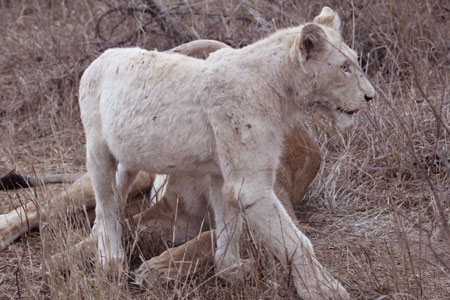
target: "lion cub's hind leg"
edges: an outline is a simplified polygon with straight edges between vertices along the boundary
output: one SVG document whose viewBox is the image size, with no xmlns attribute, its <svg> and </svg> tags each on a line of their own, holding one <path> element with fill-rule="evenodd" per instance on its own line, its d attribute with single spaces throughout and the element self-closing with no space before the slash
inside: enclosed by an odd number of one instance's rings
<svg viewBox="0 0 450 300">
<path fill-rule="evenodd" d="M 96 201 L 96 206 L 95 210 L 96 216 L 93 233 L 98 235 L 98 258 L 104 270 L 107 271 L 112 267 L 120 269 L 124 261 L 125 254 L 122 242 L 122 226 L 120 222 L 120 214 L 119 212 L 121 199 L 126 199 L 127 194 L 136 174 L 120 167 L 117 175 L 118 183 L 116 179 L 117 162 L 111 153 L 107 144 L 103 141 L 99 141 L 95 138 L 89 139 L 89 136 L 96 136 L 91 134 L 87 133 L 87 165 L 94 189 Z"/>
</svg>

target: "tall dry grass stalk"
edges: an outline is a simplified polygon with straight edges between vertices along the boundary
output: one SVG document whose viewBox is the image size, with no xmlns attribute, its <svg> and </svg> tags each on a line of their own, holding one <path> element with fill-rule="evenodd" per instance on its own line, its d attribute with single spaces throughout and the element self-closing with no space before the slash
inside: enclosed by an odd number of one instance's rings
<svg viewBox="0 0 450 300">
<path fill-rule="evenodd" d="M 450 239 L 449 226 L 450 204 L 450 169 L 447 161 L 450 157 L 449 49 L 450 6 L 439 0 L 405 1 L 364 0 L 296 1 L 243 0 L 217 1 L 166 1 L 114 0 L 108 1 L 0 0 L 0 163 L 27 173 L 45 173 L 84 170 L 84 140 L 77 103 L 79 78 L 86 67 L 104 49 L 115 46 L 135 46 L 164 50 L 191 39 L 206 38 L 221 40 L 235 47 L 242 47 L 280 28 L 299 24 L 317 15 L 323 5 L 329 5 L 338 11 L 342 19 L 344 39 L 360 53 L 361 65 L 378 89 L 377 100 L 356 118 L 355 125 L 344 131 L 337 131 L 327 120 L 319 121 L 304 117 L 309 129 L 319 142 L 324 160 L 320 173 L 311 187 L 306 205 L 297 209 L 301 228 L 311 239 L 321 262 L 341 281 L 356 299 L 450 299 Z M 239 286 L 230 286 L 215 276 L 213 270 L 204 270 L 195 275 L 159 285 L 150 291 L 135 287 L 126 273 L 112 278 L 105 275 L 87 258 L 71 250 L 75 242 L 89 234 L 85 216 L 73 218 L 55 208 L 51 217 L 42 219 L 40 234 L 33 232 L 0 255 L 0 299 L 290 299 L 296 296 L 287 274 L 267 249 L 254 244 L 249 253 L 257 263 L 250 279 Z M 0 212 L 6 212 L 29 200 L 49 207 L 51 197 L 64 190 L 64 186 L 51 186 L 0 194 Z M 66 273 L 58 272 L 49 255 L 65 250 Z M 155 255 L 170 245 L 155 241 L 145 255 Z"/>
</svg>

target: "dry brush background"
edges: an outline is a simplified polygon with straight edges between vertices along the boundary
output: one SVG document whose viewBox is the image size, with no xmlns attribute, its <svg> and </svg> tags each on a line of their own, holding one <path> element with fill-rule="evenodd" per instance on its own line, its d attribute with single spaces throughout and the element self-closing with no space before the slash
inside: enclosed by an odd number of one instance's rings
<svg viewBox="0 0 450 300">
<path fill-rule="evenodd" d="M 123 0 L 100 1 L 96 0 L 65 1 L 61 0 L 0 0 L 0 166 L 29 174 L 85 171 L 84 138 L 77 105 L 78 85 L 82 72 L 97 55 L 109 47 L 138 46 L 150 49 L 164 50 L 193 39 L 208 38 L 223 41 L 235 47 L 242 47 L 280 28 L 299 24 L 312 19 L 324 4 L 336 9 L 342 18 L 344 39 L 359 53 L 362 66 L 379 90 L 375 103 L 358 115 L 354 127 L 338 132 L 325 120 L 304 119 L 320 144 L 323 158 L 322 169 L 310 189 L 305 205 L 297 209 L 301 228 L 311 239 L 321 262 L 340 280 L 355 299 L 450 299 L 450 165 L 450 84 L 450 3 L 437 0 L 355 0 L 305 1 L 245 0 L 175 0 L 161 1 Z M 79 256 L 68 257 L 70 264 L 66 273 L 58 273 L 49 257 L 52 253 L 70 248 L 82 236 L 88 235 L 86 226 L 74 226 L 81 221 L 61 214 L 57 214 L 42 222 L 40 232 L 32 232 L 0 254 L 0 299 L 290 299 L 296 296 L 287 272 L 280 268 L 267 249 L 252 249 L 259 263 L 250 280 L 239 286 L 231 286 L 215 277 L 212 270 L 147 290 L 135 287 L 127 276 L 117 279 L 108 278 Z M 0 214 L 28 201 L 48 205 L 52 196 L 64 190 L 64 184 L 17 191 L 0 193 Z M 152 245 L 155 254 L 163 250 L 165 246 Z"/>
</svg>

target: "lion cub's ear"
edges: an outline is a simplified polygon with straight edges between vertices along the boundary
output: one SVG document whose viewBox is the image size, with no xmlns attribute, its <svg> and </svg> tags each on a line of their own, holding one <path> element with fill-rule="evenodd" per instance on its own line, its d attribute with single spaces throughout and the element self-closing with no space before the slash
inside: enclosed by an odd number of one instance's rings
<svg viewBox="0 0 450 300">
<path fill-rule="evenodd" d="M 312 23 L 307 23 L 309 24 L 304 25 L 302 29 L 301 34 L 297 37 L 295 42 L 295 46 L 302 56 L 305 61 L 316 57 L 326 49 L 326 35 L 324 31 L 321 27 L 317 25 Z"/>
<path fill-rule="evenodd" d="M 314 23 L 323 25 L 329 27 L 333 29 L 338 33 L 340 34 L 341 32 L 341 21 L 337 13 L 332 10 L 331 8 L 327 7 L 323 7 L 320 14 L 314 18 Z"/>
</svg>

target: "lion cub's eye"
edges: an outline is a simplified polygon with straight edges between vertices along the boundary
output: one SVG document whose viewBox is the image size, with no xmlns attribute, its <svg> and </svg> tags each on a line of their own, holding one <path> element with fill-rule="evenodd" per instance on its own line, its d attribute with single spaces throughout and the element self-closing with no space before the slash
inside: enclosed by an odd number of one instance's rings
<svg viewBox="0 0 450 300">
<path fill-rule="evenodd" d="M 341 70 L 345 73 L 351 73 L 351 68 L 349 63 L 347 62 L 345 63 L 341 66 Z"/>
</svg>

